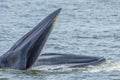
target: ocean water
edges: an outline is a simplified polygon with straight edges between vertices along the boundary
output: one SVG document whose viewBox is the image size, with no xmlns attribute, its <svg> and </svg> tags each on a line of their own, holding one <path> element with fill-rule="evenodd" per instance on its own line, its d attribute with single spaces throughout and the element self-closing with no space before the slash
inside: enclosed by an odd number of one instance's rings
<svg viewBox="0 0 120 80">
<path fill-rule="evenodd" d="M 49 38 L 42 52 L 42 53 L 46 53 L 53 52 L 64 54 L 72 54 L 98 56 L 106 58 L 106 62 L 100 65 L 96 66 L 90 66 L 83 68 L 72 69 L 68 68 L 63 68 L 59 70 L 57 70 L 57 66 L 54 66 L 54 69 L 49 70 L 43 69 L 45 70 L 23 70 L 25 71 L 18 70 L 4 69 L 0 69 L 0 80 L 120 80 L 120 47 L 120 1 L 118 0 L 65 0 L 0 0 L 0 55 L 4 54 L 16 41 L 35 26 L 44 18 L 49 14 L 55 10 L 59 8 L 63 8 L 59 16 L 59 18 L 52 33 Z"/>
</svg>

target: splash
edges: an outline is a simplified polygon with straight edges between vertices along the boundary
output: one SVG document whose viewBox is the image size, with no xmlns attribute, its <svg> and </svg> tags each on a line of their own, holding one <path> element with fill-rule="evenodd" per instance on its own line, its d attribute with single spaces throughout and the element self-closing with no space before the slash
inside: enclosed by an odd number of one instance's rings
<svg viewBox="0 0 120 80">
<path fill-rule="evenodd" d="M 98 66 L 88 66 L 86 69 L 87 72 L 93 72 L 91 73 L 96 72 L 107 72 L 116 71 L 120 71 L 120 62 L 116 62 L 108 60 L 106 62 Z"/>
<path fill-rule="evenodd" d="M 69 64 L 63 65 L 53 65 L 45 66 L 47 65 L 41 66 L 39 66 L 31 68 L 33 70 L 37 70 L 51 72 L 71 72 L 75 71 L 88 72 L 94 73 L 95 72 L 107 72 L 116 71 L 120 71 L 120 62 L 116 62 L 109 60 L 107 60 L 107 61 L 100 65 L 94 66 L 90 66 L 78 68 L 71 68 L 67 66 L 70 66 L 70 64 L 68 65 Z"/>
</svg>

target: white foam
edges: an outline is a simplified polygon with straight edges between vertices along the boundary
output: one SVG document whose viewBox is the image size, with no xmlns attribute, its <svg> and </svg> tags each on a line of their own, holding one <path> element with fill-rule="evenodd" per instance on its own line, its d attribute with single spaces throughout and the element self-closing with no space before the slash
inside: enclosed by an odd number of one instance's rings
<svg viewBox="0 0 120 80">
<path fill-rule="evenodd" d="M 86 70 L 88 72 L 107 72 L 116 71 L 120 71 L 120 62 L 106 61 L 106 62 L 98 66 L 88 66 Z"/>
<path fill-rule="evenodd" d="M 39 66 L 31 68 L 33 70 L 40 70 L 49 72 L 53 71 L 52 72 L 56 71 L 61 72 L 68 71 L 72 71 L 76 70 L 74 71 L 78 70 L 76 71 L 89 72 L 93 73 L 96 72 L 107 72 L 116 71 L 120 71 L 120 62 L 108 61 L 110 60 L 106 61 L 105 63 L 95 66 L 89 66 L 81 68 L 69 68 L 68 66 L 72 65 L 71 64 L 59 65 L 49 65 Z"/>
</svg>

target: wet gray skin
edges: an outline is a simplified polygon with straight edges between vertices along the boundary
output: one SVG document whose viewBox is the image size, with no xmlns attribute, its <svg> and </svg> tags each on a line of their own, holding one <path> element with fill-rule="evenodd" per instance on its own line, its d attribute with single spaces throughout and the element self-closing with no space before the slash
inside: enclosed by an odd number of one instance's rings
<svg viewBox="0 0 120 80">
<path fill-rule="evenodd" d="M 98 64 L 106 60 L 104 58 L 94 57 L 78 55 L 58 54 L 60 53 L 50 53 L 40 55 L 42 49 L 43 49 L 45 43 L 53 27 L 54 21 L 55 23 L 56 18 L 60 12 L 61 10 L 62 9 L 58 9 L 48 16 L 34 28 L 26 34 L 13 45 L 13 47 L 0 57 L 0 68 L 9 68 L 23 70 L 30 68 L 33 64 L 37 66 L 46 65 L 52 65 L 69 64 L 73 64 L 73 65 L 69 67 L 81 67 L 89 65 L 93 65 Z M 40 57 L 38 60 L 39 54 L 40 56 Z M 35 62 L 36 60 L 36 64 Z"/>
</svg>

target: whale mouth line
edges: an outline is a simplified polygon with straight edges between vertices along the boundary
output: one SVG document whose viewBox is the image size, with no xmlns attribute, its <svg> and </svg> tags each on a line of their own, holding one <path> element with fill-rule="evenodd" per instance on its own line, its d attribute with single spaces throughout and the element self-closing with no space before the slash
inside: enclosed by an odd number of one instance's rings
<svg viewBox="0 0 120 80">
<path fill-rule="evenodd" d="M 66 54 L 52 53 L 46 53 L 41 55 L 40 56 L 38 60 L 37 60 L 34 66 L 40 66 L 47 65 L 45 66 L 54 65 L 66 65 L 67 63 L 68 67 L 83 67 L 89 65 L 97 65 L 105 61 L 105 59 L 101 57 L 96 57 L 88 56 L 78 55 L 70 54 Z"/>
</svg>

